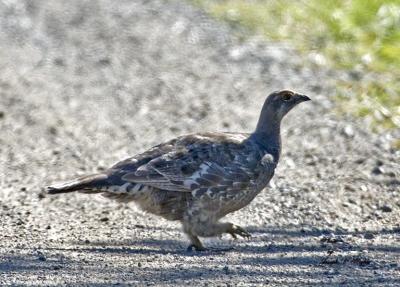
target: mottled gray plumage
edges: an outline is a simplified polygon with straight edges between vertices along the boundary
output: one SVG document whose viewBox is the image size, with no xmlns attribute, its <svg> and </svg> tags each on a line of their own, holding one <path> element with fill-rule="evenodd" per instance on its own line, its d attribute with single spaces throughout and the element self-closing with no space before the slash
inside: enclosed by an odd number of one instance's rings
<svg viewBox="0 0 400 287">
<path fill-rule="evenodd" d="M 249 204 L 254 198 L 268 183 L 273 176 L 279 159 L 281 150 L 280 123 L 285 114 L 298 103 L 309 100 L 308 97 L 284 90 L 270 94 L 264 104 L 256 130 L 252 133 L 207 133 L 193 134 L 179 137 L 154 147 L 147 151 L 118 163 L 104 173 L 80 178 L 71 182 L 49 187 L 50 194 L 78 191 L 89 193 L 102 193 L 104 196 L 126 202 L 135 201 L 142 209 L 170 220 L 182 221 L 184 232 L 188 235 L 192 245 L 197 250 L 205 250 L 198 237 L 210 237 L 229 232 L 234 238 L 238 235 L 246 237 L 250 236 L 243 228 L 229 223 L 218 222 L 222 217 Z"/>
</svg>

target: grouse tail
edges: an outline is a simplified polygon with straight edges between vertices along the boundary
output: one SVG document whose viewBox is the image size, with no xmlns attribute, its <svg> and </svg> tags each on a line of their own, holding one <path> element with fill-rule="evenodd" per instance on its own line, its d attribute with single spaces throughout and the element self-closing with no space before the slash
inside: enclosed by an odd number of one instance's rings
<svg viewBox="0 0 400 287">
<path fill-rule="evenodd" d="M 84 176 L 71 181 L 52 185 L 47 188 L 47 194 L 54 194 L 67 193 L 77 191 L 92 193 L 101 192 L 101 188 L 107 185 L 106 179 L 108 178 L 106 174 L 93 174 L 95 175 Z"/>
</svg>

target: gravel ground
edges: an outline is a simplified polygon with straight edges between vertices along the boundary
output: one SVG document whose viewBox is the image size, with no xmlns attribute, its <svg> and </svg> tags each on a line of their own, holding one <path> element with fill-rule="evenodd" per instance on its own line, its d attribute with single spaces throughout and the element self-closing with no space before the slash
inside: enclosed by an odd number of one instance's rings
<svg viewBox="0 0 400 287">
<path fill-rule="evenodd" d="M 234 31 L 210 19 L 202 12 L 181 1 L 107 1 L 25 1 L 0 2 L 0 208 L 0 286 L 132 286 L 139 285 L 204 286 L 309 285 L 400 286 L 400 186 L 399 151 L 392 150 L 390 142 L 400 131 L 379 135 L 369 132 L 365 123 L 336 116 L 334 109 L 334 82 L 345 75 L 307 65 L 308 59 L 301 57 L 285 45 L 256 39 L 240 40 Z M 46 195 L 44 186 L 54 182 L 97 171 L 160 142 L 185 133 L 210 130 L 223 131 L 252 131 L 262 104 L 269 91 L 287 87 L 308 95 L 314 100 L 297 108 L 284 120 L 283 155 L 272 186 L 263 192 L 246 208 L 227 218 L 247 228 L 254 236 L 248 240 L 232 240 L 228 237 L 204 240 L 208 246 L 235 246 L 231 252 L 186 253 L 185 248 L 188 243 L 178 225 L 140 211 L 134 204 L 126 205 L 84 194 Z"/>
</svg>

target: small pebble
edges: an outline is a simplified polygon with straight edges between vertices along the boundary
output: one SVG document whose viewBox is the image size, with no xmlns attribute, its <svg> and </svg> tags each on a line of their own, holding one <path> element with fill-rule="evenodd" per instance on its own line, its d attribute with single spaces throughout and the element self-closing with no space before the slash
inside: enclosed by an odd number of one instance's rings
<svg viewBox="0 0 400 287">
<path fill-rule="evenodd" d="M 57 128 L 53 126 L 52 126 L 48 128 L 48 132 L 52 135 L 56 135 L 57 133 Z"/>
<path fill-rule="evenodd" d="M 391 206 L 384 204 L 386 205 L 384 205 L 381 207 L 379 208 L 384 212 L 392 212 L 392 207 L 389 207 Z"/>
<path fill-rule="evenodd" d="M 325 270 L 324 274 L 329 275 L 334 275 L 339 274 L 339 271 L 335 269 L 330 269 L 326 271 Z"/>
<path fill-rule="evenodd" d="M 390 177 L 394 177 L 392 178 L 396 177 L 396 174 L 392 171 L 388 171 L 390 172 L 386 172 L 386 175 Z"/>
<path fill-rule="evenodd" d="M 225 274 L 229 274 L 229 268 L 230 267 L 227 266 L 223 267 L 223 269 L 224 273 L 225 271 Z"/>
<path fill-rule="evenodd" d="M 99 65 L 101 65 L 105 66 L 110 65 L 111 61 L 109 58 L 102 58 L 104 59 L 100 59 L 98 62 Z"/>
<path fill-rule="evenodd" d="M 352 186 L 347 184 L 344 186 L 345 190 L 354 192 L 355 191 L 357 190 Z"/>
<path fill-rule="evenodd" d="M 53 61 L 54 64 L 58 66 L 65 66 L 64 60 L 61 58 L 55 58 Z"/>
<path fill-rule="evenodd" d="M 354 199 L 350 198 L 349 197 L 348 202 L 351 204 L 357 204 L 357 203 Z"/>
<path fill-rule="evenodd" d="M 350 126 L 346 126 L 343 131 L 344 135 L 349 138 L 354 137 L 354 131 L 352 127 Z"/>
<path fill-rule="evenodd" d="M 364 163 L 366 159 L 364 158 L 360 158 L 356 160 L 355 161 L 356 164 L 360 164 Z"/>
<path fill-rule="evenodd" d="M 379 175 L 384 173 L 384 171 L 381 166 L 377 166 L 373 168 L 371 172 L 373 173 L 371 174 Z"/>
<path fill-rule="evenodd" d="M 374 237 L 375 237 L 373 233 L 367 232 L 369 233 L 365 233 L 364 236 L 364 238 L 370 240 L 370 239 L 374 239 Z"/>
<path fill-rule="evenodd" d="M 46 258 L 42 252 L 39 251 L 37 252 L 38 256 L 38 260 L 41 261 L 46 261 Z"/>
</svg>

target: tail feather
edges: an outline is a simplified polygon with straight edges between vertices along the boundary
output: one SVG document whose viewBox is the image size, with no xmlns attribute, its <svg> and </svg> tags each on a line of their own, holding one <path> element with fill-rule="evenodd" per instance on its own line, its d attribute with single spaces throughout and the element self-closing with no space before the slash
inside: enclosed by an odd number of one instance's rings
<svg viewBox="0 0 400 287">
<path fill-rule="evenodd" d="M 100 191 L 101 187 L 106 186 L 107 175 L 103 174 L 94 174 L 96 175 L 91 175 L 78 178 L 74 180 L 67 182 L 56 184 L 48 187 L 47 194 L 54 194 L 67 193 L 77 191 L 87 191 L 91 190 L 96 191 Z"/>
</svg>

